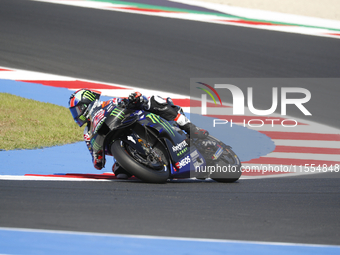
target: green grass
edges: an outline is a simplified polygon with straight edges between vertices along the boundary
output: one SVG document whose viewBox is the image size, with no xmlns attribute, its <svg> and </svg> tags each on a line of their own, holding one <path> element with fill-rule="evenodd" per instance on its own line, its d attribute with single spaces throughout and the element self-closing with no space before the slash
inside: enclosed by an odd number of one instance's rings
<svg viewBox="0 0 340 255">
<path fill-rule="evenodd" d="M 9 94 L 5 93 L 0 93 L 0 150 L 28 149 L 32 149 L 72 143 L 82 140 L 83 133 L 83 129 L 78 126 L 74 121 L 69 110 L 67 108 L 48 103 L 43 103 L 38 101 L 27 99 Z"/>
</svg>

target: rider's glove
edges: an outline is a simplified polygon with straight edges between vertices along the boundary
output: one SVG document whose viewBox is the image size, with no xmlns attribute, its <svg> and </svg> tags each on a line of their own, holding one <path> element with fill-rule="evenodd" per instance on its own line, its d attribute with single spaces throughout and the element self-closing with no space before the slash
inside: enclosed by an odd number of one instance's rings
<svg viewBox="0 0 340 255">
<path fill-rule="evenodd" d="M 139 106 L 144 103 L 144 98 L 140 92 L 133 92 L 135 93 L 131 93 L 128 98 L 129 99 L 129 103 L 133 105 L 134 106 Z"/>
<path fill-rule="evenodd" d="M 93 152 L 93 162 L 94 166 L 97 170 L 101 170 L 104 166 L 105 164 L 105 160 L 102 155 L 102 151 L 97 151 L 99 152 Z"/>
<path fill-rule="evenodd" d="M 118 106 L 123 108 L 127 108 L 128 104 L 129 104 L 129 100 L 125 98 L 124 99 L 120 99 L 118 103 Z"/>
</svg>

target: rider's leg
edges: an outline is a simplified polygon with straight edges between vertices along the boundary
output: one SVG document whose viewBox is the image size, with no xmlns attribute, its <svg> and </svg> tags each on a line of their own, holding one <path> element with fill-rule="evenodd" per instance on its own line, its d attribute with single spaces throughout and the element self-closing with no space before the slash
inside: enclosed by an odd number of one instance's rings
<svg viewBox="0 0 340 255">
<path fill-rule="evenodd" d="M 148 106 L 148 110 L 156 114 L 169 121 L 175 120 L 179 127 L 183 130 L 193 138 L 205 138 L 209 133 L 205 130 L 198 127 L 192 123 L 190 121 L 184 114 L 180 106 L 175 106 L 170 98 L 168 98 L 165 100 L 159 96 L 153 96 L 149 99 Z"/>
<path fill-rule="evenodd" d="M 178 114 L 175 118 L 176 123 L 180 126 L 180 128 L 184 130 L 190 137 L 195 138 L 206 138 L 209 134 L 210 133 L 206 130 L 198 127 L 192 123 L 190 121 L 184 114 L 180 113 L 178 113 Z"/>
</svg>

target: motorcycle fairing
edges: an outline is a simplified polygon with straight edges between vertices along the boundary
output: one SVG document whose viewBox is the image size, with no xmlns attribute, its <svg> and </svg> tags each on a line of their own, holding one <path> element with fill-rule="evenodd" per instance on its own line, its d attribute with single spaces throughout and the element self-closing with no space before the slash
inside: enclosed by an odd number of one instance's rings
<svg viewBox="0 0 340 255">
<path fill-rule="evenodd" d="M 126 134 L 126 128 L 136 123 L 139 123 L 134 127 L 138 130 L 138 126 L 147 132 L 153 133 L 159 141 L 161 139 L 166 146 L 170 157 L 171 171 L 171 175 L 175 177 L 190 177 L 190 173 L 191 165 L 197 162 L 198 157 L 191 158 L 190 151 L 195 151 L 199 157 L 203 159 L 203 164 L 205 165 L 204 159 L 197 149 L 190 148 L 190 147 L 187 141 L 187 136 L 182 132 L 178 132 L 170 123 L 159 116 L 149 112 L 138 110 L 132 110 L 116 106 L 112 107 L 109 103 L 108 107 L 103 107 L 104 111 L 103 121 L 99 121 L 94 135 L 91 140 L 91 144 L 95 149 L 103 148 L 104 144 L 110 147 L 111 142 L 118 138 L 123 140 L 141 153 L 145 155 L 145 152 L 142 146 L 138 140 L 140 137 L 136 134 L 144 131 L 140 129 L 136 132 L 133 131 Z M 105 148 L 103 152 L 103 158 L 107 152 L 107 148 Z"/>
</svg>

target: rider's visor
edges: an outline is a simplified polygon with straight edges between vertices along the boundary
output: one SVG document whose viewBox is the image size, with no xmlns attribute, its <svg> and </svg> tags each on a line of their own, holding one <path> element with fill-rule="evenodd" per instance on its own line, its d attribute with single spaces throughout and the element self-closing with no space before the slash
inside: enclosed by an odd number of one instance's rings
<svg viewBox="0 0 340 255">
<path fill-rule="evenodd" d="M 75 121 L 80 127 L 84 125 L 86 123 L 86 119 L 83 113 L 86 107 L 82 104 L 80 105 L 79 105 L 69 108 L 72 115 Z"/>
</svg>

